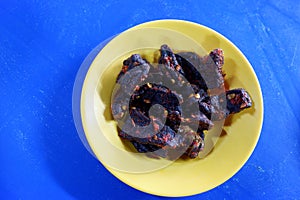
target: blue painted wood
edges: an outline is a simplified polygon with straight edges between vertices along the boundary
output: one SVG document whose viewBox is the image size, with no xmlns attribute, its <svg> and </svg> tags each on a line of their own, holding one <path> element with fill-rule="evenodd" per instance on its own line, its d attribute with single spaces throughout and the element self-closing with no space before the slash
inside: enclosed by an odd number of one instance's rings
<svg viewBox="0 0 300 200">
<path fill-rule="evenodd" d="M 113 176 L 86 151 L 77 135 L 72 116 L 72 88 L 78 68 L 87 54 L 103 40 L 137 24 L 156 19 L 172 18 L 189 20 L 208 26 L 223 34 L 239 47 L 252 64 L 261 84 L 265 105 L 265 117 L 261 136 L 258 145 L 250 159 L 238 173 L 224 184 L 210 191 L 186 199 L 300 199 L 300 106 L 300 58 L 300 4 L 290 0 L 244 1 L 232 0 L 217 2 L 154 0 L 147 0 L 137 3 L 133 1 L 86 1 L 76 2 L 63 0 L 55 1 L 21 1 L 11 0 L 9 1 L 0 1 L 0 113 L 0 199 L 130 199 L 134 197 L 138 199 L 157 199 L 158 197 L 142 193 L 122 183 Z"/>
</svg>

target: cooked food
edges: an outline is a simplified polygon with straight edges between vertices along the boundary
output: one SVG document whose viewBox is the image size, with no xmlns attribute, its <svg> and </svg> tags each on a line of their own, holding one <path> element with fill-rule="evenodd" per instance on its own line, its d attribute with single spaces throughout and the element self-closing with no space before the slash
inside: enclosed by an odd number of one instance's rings
<svg viewBox="0 0 300 200">
<path fill-rule="evenodd" d="M 111 106 L 113 116 L 119 122 L 118 135 L 123 139 L 130 141 L 138 152 L 145 153 L 152 157 L 162 157 L 170 159 L 176 159 L 176 153 L 181 152 L 191 158 L 196 158 L 200 152 L 204 147 L 205 132 L 213 127 L 214 121 L 222 120 L 231 114 L 237 113 L 252 106 L 250 95 L 242 88 L 227 90 L 224 89 L 224 81 L 225 73 L 221 70 L 224 63 L 224 55 L 222 49 L 216 49 L 212 51 L 206 56 L 202 57 L 192 52 L 180 52 L 176 54 L 166 45 L 162 45 L 160 49 L 160 56 L 157 65 L 152 65 L 138 54 L 134 54 L 123 62 L 123 66 L 117 78 L 117 82 L 120 86 L 113 96 Z M 126 96 L 130 96 L 129 100 Z"/>
</svg>

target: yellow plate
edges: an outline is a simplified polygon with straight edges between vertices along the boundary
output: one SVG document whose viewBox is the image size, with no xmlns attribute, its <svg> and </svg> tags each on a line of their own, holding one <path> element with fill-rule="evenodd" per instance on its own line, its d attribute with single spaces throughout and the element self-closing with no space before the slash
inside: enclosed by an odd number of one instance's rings
<svg viewBox="0 0 300 200">
<path fill-rule="evenodd" d="M 81 97 L 81 113 L 83 128 L 90 146 L 96 156 L 110 172 L 123 182 L 139 190 L 156 195 L 167 196 L 187 196 L 205 192 L 223 183 L 235 174 L 244 164 L 252 153 L 259 138 L 263 117 L 263 103 L 261 91 L 257 78 L 250 64 L 242 53 L 226 38 L 209 28 L 190 22 L 175 20 L 160 20 L 139 25 L 131 29 L 136 34 L 140 31 L 143 35 L 148 27 L 149 39 L 153 39 L 153 46 L 149 45 L 149 41 L 134 41 L 142 47 L 148 47 L 150 52 L 155 48 L 159 48 L 158 44 L 173 42 L 169 45 L 178 49 L 202 51 L 194 43 L 201 45 L 208 51 L 217 48 L 223 48 L 225 55 L 225 61 L 224 70 L 226 74 L 226 79 L 231 88 L 245 88 L 251 95 L 253 102 L 252 108 L 235 115 L 226 121 L 224 128 L 225 132 L 220 137 L 211 153 L 202 159 L 190 160 L 178 160 L 173 163 L 166 163 L 165 168 L 146 173 L 130 173 L 114 168 L 115 164 L 121 162 L 128 167 L 132 167 L 131 162 L 139 162 L 142 158 L 144 163 L 149 163 L 146 158 L 132 154 L 117 136 L 116 126 L 111 117 L 109 109 L 110 98 L 117 72 L 120 68 L 115 67 L 130 53 L 140 50 L 131 48 L 132 52 L 125 51 L 126 47 L 131 45 L 132 41 L 127 39 L 128 31 L 121 34 L 108 43 L 99 53 L 91 64 L 83 85 Z M 160 36 L 157 28 L 162 28 Z M 123 155 L 130 155 L 124 159 Z M 178 38 L 183 41 L 174 41 Z M 147 56 L 147 51 L 142 52 Z"/>
</svg>

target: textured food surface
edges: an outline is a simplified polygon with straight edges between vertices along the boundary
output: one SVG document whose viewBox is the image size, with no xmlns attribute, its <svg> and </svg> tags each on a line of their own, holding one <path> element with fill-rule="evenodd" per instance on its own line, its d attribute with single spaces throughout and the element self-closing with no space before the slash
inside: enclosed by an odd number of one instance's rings
<svg viewBox="0 0 300 200">
<path fill-rule="evenodd" d="M 117 119 L 119 124 L 118 129 L 118 134 L 122 139 L 129 140 L 139 153 L 145 153 L 151 157 L 162 157 L 170 159 L 176 159 L 184 154 L 191 158 L 196 158 L 205 145 L 205 135 L 204 131 L 210 130 L 214 125 L 213 121 L 218 121 L 223 120 L 231 114 L 237 113 L 252 106 L 250 95 L 243 88 L 224 91 L 224 80 L 225 74 L 222 70 L 224 63 L 224 54 L 222 49 L 214 49 L 208 55 L 201 57 L 192 52 L 183 52 L 175 54 L 169 46 L 165 44 L 160 47 L 160 56 L 158 60 L 159 64 L 151 64 L 138 54 L 134 54 L 122 62 L 123 66 L 117 77 L 116 83 L 121 87 L 114 93 L 111 106 L 113 116 Z M 155 105 L 160 105 L 161 107 L 153 109 Z M 187 87 L 193 88 L 187 91 Z M 130 100 L 126 99 L 129 94 Z"/>
</svg>

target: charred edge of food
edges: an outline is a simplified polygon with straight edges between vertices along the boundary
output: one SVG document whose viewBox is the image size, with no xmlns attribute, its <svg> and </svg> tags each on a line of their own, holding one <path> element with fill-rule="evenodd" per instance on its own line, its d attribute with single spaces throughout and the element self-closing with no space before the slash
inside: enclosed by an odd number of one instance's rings
<svg viewBox="0 0 300 200">
<path fill-rule="evenodd" d="M 188 80 L 189 83 L 196 86 L 196 88 L 193 88 L 196 94 L 197 93 L 201 90 L 201 89 L 206 91 L 208 89 L 206 83 L 204 79 L 200 73 L 194 66 L 193 64 L 192 64 L 187 60 L 181 56 L 177 54 L 175 54 L 176 59 L 177 59 L 179 64 L 181 65 L 184 77 Z"/>
<path fill-rule="evenodd" d="M 218 48 L 219 49 L 215 49 L 210 52 L 209 55 L 214 62 L 218 68 L 221 74 L 226 75 L 222 73 L 222 67 L 224 64 L 224 55 L 223 50 Z"/>
<path fill-rule="evenodd" d="M 134 140 L 133 140 L 131 141 L 130 141 L 138 152 L 143 153 L 151 152 L 159 150 L 161 147 L 155 145 L 147 144 L 143 144 Z"/>
<path fill-rule="evenodd" d="M 248 93 L 248 92 L 241 88 L 237 89 L 234 89 L 226 91 L 226 95 L 227 103 L 228 114 L 232 114 L 237 113 L 243 110 L 252 106 L 252 101 L 250 96 Z"/>
<path fill-rule="evenodd" d="M 214 49 L 206 56 L 200 57 L 200 56 L 193 52 L 179 52 L 176 56 L 179 63 L 182 66 L 184 73 L 193 74 L 188 72 L 185 70 L 189 70 L 194 69 L 192 73 L 200 73 L 204 81 L 203 80 L 199 83 L 202 83 L 203 87 L 204 87 L 206 83 L 206 88 L 209 87 L 209 89 L 218 88 L 223 88 L 224 84 L 224 79 L 225 73 L 222 72 L 222 68 L 224 63 L 224 58 L 223 51 L 220 49 Z M 188 67 L 185 68 L 183 63 L 181 63 L 181 60 L 190 62 L 189 63 L 192 68 Z M 195 81 L 194 77 L 191 81 Z"/>
<path fill-rule="evenodd" d="M 177 71 L 182 74 L 185 73 L 182 70 L 182 69 L 177 60 L 175 55 L 171 49 L 168 45 L 165 44 L 161 46 L 160 51 L 161 55 L 159 59 L 159 64 L 163 64 L 168 66 L 176 71 Z"/>
<path fill-rule="evenodd" d="M 148 116 L 149 116 L 149 112 L 150 108 L 156 104 L 158 104 L 164 107 L 164 110 L 151 110 L 156 114 L 163 117 L 166 113 L 167 116 L 167 125 L 169 125 L 176 130 L 171 124 L 178 126 L 180 123 L 181 108 L 180 105 L 180 99 L 177 98 L 178 96 L 166 87 L 164 86 L 152 83 L 148 83 L 142 86 L 141 86 L 135 91 L 131 97 L 129 104 L 130 108 L 136 108 L 140 110 Z M 170 125 L 168 122 L 171 122 Z"/>
<path fill-rule="evenodd" d="M 168 144 L 175 136 L 176 132 L 169 127 L 170 126 L 164 125 L 159 131 L 152 135 L 147 132 L 135 132 L 131 131 L 130 134 L 129 134 L 122 130 L 118 130 L 118 134 L 120 138 L 126 139 L 132 142 L 133 141 L 143 144 L 155 145 L 156 146 L 162 148 Z M 148 132 L 154 133 L 155 127 L 152 127 L 154 128 L 150 131 Z M 153 124 L 152 122 L 151 125 L 155 126 L 154 122 Z"/>
<path fill-rule="evenodd" d="M 123 65 L 122 68 L 117 77 L 116 81 L 117 83 L 119 79 L 126 73 L 130 70 L 137 66 L 142 65 L 148 63 L 145 59 L 144 59 L 138 54 L 134 54 L 127 59 L 123 61 Z"/>
<path fill-rule="evenodd" d="M 197 157 L 199 153 L 203 150 L 205 144 L 204 141 L 204 133 L 203 131 L 198 129 L 198 131 L 196 132 L 187 132 L 188 135 L 189 133 L 192 138 L 192 141 L 189 145 L 186 151 L 185 150 L 185 155 L 193 159 Z"/>
</svg>

